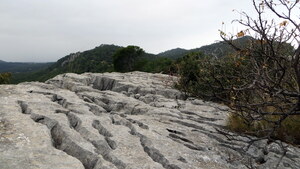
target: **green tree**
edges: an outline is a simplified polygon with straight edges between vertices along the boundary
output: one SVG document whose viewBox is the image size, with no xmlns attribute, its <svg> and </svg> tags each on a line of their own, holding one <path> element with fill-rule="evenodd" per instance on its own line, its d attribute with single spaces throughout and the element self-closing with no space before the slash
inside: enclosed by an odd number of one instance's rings
<svg viewBox="0 0 300 169">
<path fill-rule="evenodd" d="M 11 77 L 11 73 L 0 73 L 0 84 L 8 84 L 10 81 Z"/>
<path fill-rule="evenodd" d="M 116 51 L 116 52 L 113 56 L 113 62 L 115 71 L 122 72 L 126 72 L 133 71 L 135 63 L 139 57 L 140 57 L 145 53 L 144 50 L 137 46 L 127 46 L 126 48 L 122 48 Z"/>
</svg>

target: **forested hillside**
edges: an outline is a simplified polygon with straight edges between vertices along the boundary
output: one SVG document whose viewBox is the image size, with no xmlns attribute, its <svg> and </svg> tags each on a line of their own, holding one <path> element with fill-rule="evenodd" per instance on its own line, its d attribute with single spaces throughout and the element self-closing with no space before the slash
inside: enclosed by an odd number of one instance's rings
<svg viewBox="0 0 300 169">
<path fill-rule="evenodd" d="M 200 52 L 205 54 L 206 55 L 207 55 L 219 58 L 228 54 L 234 52 L 233 48 L 227 43 L 223 41 L 215 43 L 208 45 L 207 45 L 197 48 L 188 50 L 180 48 L 177 48 L 166 51 L 158 54 L 158 56 L 170 58 L 175 59 L 180 58 L 184 56 L 189 53 L 194 52 Z M 242 37 L 233 41 L 233 43 L 239 46 L 244 46 L 250 43 L 250 42 L 253 38 L 249 36 L 244 36 L 246 37 Z"/>
<path fill-rule="evenodd" d="M 0 61 L 0 73 L 5 72 L 17 73 L 22 72 L 31 72 L 39 70 L 45 68 L 49 66 L 54 63 L 48 62 L 50 63 L 36 63 L 18 62 L 10 62 Z"/>
<path fill-rule="evenodd" d="M 46 69 L 32 73 L 25 73 L 13 74 L 12 79 L 12 83 L 17 83 L 25 81 L 44 81 L 57 75 L 62 73 L 71 72 L 77 73 L 90 72 L 102 72 L 113 71 L 112 56 L 117 50 L 121 48 L 120 46 L 112 45 L 101 45 L 93 49 L 82 52 L 73 53 L 66 56 L 60 59 L 55 63 Z"/>
<path fill-rule="evenodd" d="M 103 44 L 93 49 L 82 52 L 73 53 L 66 56 L 60 59 L 55 63 L 45 69 L 31 73 L 21 73 L 13 72 L 11 83 L 17 83 L 27 81 L 44 81 L 57 75 L 63 73 L 71 72 L 75 73 L 94 72 L 107 72 L 118 71 L 114 65 L 114 55 L 119 52 L 123 49 L 129 48 L 134 46 L 123 47 L 114 45 L 109 45 Z M 177 70 L 175 64 L 179 63 L 179 61 L 175 61 L 190 53 L 202 53 L 202 54 L 219 58 L 235 51 L 227 43 L 223 42 L 220 42 L 194 49 L 188 50 L 183 49 L 179 48 L 174 49 L 163 52 L 157 55 L 151 54 L 144 51 L 133 60 L 130 70 L 135 71 L 153 72 L 152 73 L 158 72 L 162 72 L 166 73 L 171 71 L 173 72 Z M 238 45 L 246 45 L 250 41 L 251 37 L 243 37 L 232 42 Z M 121 62 L 122 64 L 126 65 L 130 62 Z M 127 56 L 120 57 L 126 58 Z"/>
<path fill-rule="evenodd" d="M 191 51 L 184 49 L 180 48 L 176 48 L 174 49 L 168 50 L 164 52 L 158 54 L 158 56 L 163 57 L 165 57 L 175 59 L 182 57 Z"/>
</svg>

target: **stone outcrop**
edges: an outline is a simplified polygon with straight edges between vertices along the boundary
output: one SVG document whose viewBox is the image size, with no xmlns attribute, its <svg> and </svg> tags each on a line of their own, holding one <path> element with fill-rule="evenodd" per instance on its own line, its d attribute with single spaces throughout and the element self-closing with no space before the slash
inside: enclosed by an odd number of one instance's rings
<svg viewBox="0 0 300 169">
<path fill-rule="evenodd" d="M 45 83 L 29 82 L 16 85 L 0 85 L 0 168 L 11 169 L 82 169 L 158 169 L 235 168 L 275 168 L 300 168 L 300 149 L 289 145 L 288 151 L 278 165 L 281 154 L 281 150 L 277 144 L 268 144 L 264 141 L 252 145 L 245 150 L 247 136 L 238 140 L 227 139 L 220 131 L 225 125 L 229 109 L 225 106 L 191 98 L 186 98 L 178 91 L 171 87 L 176 78 L 160 74 L 149 74 L 140 72 L 124 73 L 115 73 L 94 74 L 90 73 L 80 74 L 63 74 L 49 80 Z"/>
<path fill-rule="evenodd" d="M 61 63 L 61 67 L 62 67 L 70 63 L 71 62 L 73 62 L 76 58 L 80 56 L 81 52 L 77 52 L 77 53 L 70 54 L 69 57 L 68 55 L 66 59 L 65 57 L 65 60 Z"/>
</svg>

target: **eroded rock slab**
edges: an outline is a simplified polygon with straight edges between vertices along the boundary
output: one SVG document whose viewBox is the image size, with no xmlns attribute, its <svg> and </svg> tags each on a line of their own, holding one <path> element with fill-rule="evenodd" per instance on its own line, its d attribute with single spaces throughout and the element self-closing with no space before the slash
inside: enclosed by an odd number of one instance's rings
<svg viewBox="0 0 300 169">
<path fill-rule="evenodd" d="M 94 74 L 90 73 L 80 74 L 62 74 L 44 83 L 30 82 L 17 85 L 6 85 L 0 86 L 0 168 L 13 169 L 53 168 L 70 169 L 76 168 L 97 169 L 105 168 L 128 169 L 155 169 L 244 168 L 254 167 L 259 168 L 287 168 L 300 168 L 300 149 L 289 145 L 287 155 L 278 163 L 280 156 L 280 149 L 272 144 L 262 151 L 260 147 L 268 143 L 262 142 L 244 151 L 246 143 L 242 141 L 231 141 L 217 131 L 225 125 L 229 109 L 224 106 L 191 98 L 185 99 L 180 92 L 171 87 L 176 78 L 160 74 L 151 74 L 139 72 L 124 73 L 115 73 Z"/>
</svg>

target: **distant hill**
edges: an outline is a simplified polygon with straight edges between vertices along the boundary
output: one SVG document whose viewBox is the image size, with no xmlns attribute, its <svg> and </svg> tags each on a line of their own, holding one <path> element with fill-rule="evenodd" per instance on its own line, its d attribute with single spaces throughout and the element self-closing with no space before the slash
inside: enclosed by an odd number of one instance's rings
<svg viewBox="0 0 300 169">
<path fill-rule="evenodd" d="M 222 41 L 208 45 L 203 46 L 198 48 L 188 50 L 180 48 L 177 48 L 166 51 L 158 54 L 158 56 L 170 58 L 175 59 L 182 57 L 188 53 L 193 52 L 202 52 L 206 55 L 210 55 L 216 57 L 221 57 L 229 54 L 230 53 L 234 52 L 234 49 L 227 43 L 223 41 Z M 245 36 L 245 37 L 240 38 L 233 41 L 234 44 L 241 45 L 247 45 L 252 38 L 253 40 L 253 38 L 249 36 Z"/>
<path fill-rule="evenodd" d="M 109 72 L 113 71 L 113 56 L 118 49 L 123 48 L 120 46 L 103 44 L 93 49 L 81 52 L 72 53 L 60 59 L 56 62 L 47 68 L 33 73 L 19 73 L 13 74 L 12 83 L 17 83 L 25 81 L 44 81 L 55 76 L 59 74 L 71 72 L 73 73 L 96 72 Z M 153 59 L 157 58 L 157 56 L 149 53 L 145 53 L 142 57 L 144 58 Z"/>
<path fill-rule="evenodd" d="M 103 44 L 93 49 L 82 52 L 73 53 L 66 56 L 60 59 L 45 69 L 32 73 L 13 73 L 12 83 L 17 83 L 25 81 L 44 81 L 55 76 L 59 74 L 70 72 L 76 73 L 93 72 L 109 72 L 114 71 L 113 62 L 113 56 L 117 50 L 124 47 L 113 45 L 109 45 Z M 180 48 L 172 49 L 161 53 L 157 55 L 146 53 L 138 60 L 137 70 L 149 72 L 157 72 L 162 70 L 162 69 L 173 62 L 171 61 L 181 57 L 191 52 L 202 52 L 207 55 L 212 55 L 216 57 L 221 57 L 233 51 L 233 49 L 227 44 L 223 42 L 220 42 L 204 46 L 199 48 L 188 50 Z M 244 37 L 234 41 L 234 43 L 244 45 L 249 41 L 249 37 Z"/>
<path fill-rule="evenodd" d="M 227 43 L 223 41 L 219 41 L 221 42 L 214 43 L 210 45 L 203 46 L 199 48 L 189 50 L 191 51 L 189 52 L 202 52 L 206 55 L 210 55 L 218 58 L 224 56 L 228 55 L 229 54 L 234 52 L 234 49 Z M 249 44 L 253 38 L 249 36 L 246 36 L 233 40 L 233 44 L 240 47 L 245 46 Z"/>
<path fill-rule="evenodd" d="M 54 63 L 50 63 L 52 62 L 46 63 L 36 63 L 18 62 L 7 62 L 0 60 L 0 73 L 6 72 L 17 73 L 24 72 L 31 72 L 43 69 L 49 67 L 49 66 Z"/>
<path fill-rule="evenodd" d="M 82 52 L 73 53 L 62 58 L 58 60 L 55 64 L 50 67 L 49 66 L 49 70 L 53 70 L 56 69 L 62 72 L 73 72 L 77 73 L 90 72 L 100 72 L 105 69 L 106 70 L 107 70 L 106 66 L 112 66 L 113 57 L 112 59 L 112 57 L 117 50 L 123 47 L 119 46 L 113 45 L 101 45 L 93 49 Z"/>
<path fill-rule="evenodd" d="M 174 49 L 168 50 L 164 52 L 158 54 L 158 56 L 170 58 L 172 59 L 176 59 L 181 57 L 185 55 L 191 51 L 184 49 L 180 48 L 176 48 Z"/>
<path fill-rule="evenodd" d="M 120 46 L 112 45 L 101 45 L 93 49 L 82 52 L 73 53 L 66 56 L 60 59 L 46 69 L 32 73 L 28 74 L 27 73 L 23 74 L 13 74 L 12 83 L 17 83 L 25 81 L 44 81 L 57 75 L 63 73 L 72 72 L 76 73 L 91 72 L 98 72 L 111 71 L 113 70 L 112 57 L 117 50 L 121 48 Z"/>
</svg>

